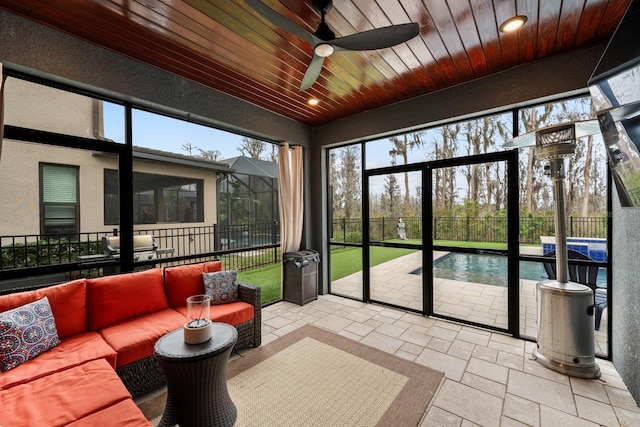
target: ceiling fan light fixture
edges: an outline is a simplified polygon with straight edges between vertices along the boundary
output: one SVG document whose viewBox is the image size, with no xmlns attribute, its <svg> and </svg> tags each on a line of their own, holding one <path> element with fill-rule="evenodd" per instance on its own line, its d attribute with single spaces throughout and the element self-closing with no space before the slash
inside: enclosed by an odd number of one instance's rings
<svg viewBox="0 0 640 427">
<path fill-rule="evenodd" d="M 266 5 L 260 0 L 245 0 L 246 3 L 265 19 L 274 25 L 306 41 L 313 50 L 313 55 L 301 81 L 300 92 L 308 89 L 315 83 L 323 68 L 324 58 L 328 57 L 335 52 L 350 51 L 371 51 L 389 48 L 405 42 L 419 35 L 420 27 L 416 22 L 392 25 L 369 30 L 336 38 L 335 34 L 329 27 L 325 19 L 327 14 L 332 7 L 333 0 L 313 0 L 313 7 L 320 13 L 321 21 L 317 28 L 313 33 Z"/>
<path fill-rule="evenodd" d="M 320 101 L 316 98 L 314 98 L 312 97 L 307 100 L 308 105 L 311 106 L 316 106 L 318 105 Z"/>
<path fill-rule="evenodd" d="M 522 27 L 527 21 L 527 16 L 523 15 L 517 15 L 508 19 L 501 24 L 499 28 L 501 32 L 506 32 L 504 33 L 512 32 Z"/>
<path fill-rule="evenodd" d="M 334 48 L 332 45 L 325 43 L 321 43 L 317 45 L 316 45 L 314 49 L 314 52 L 318 57 L 327 57 L 334 53 Z"/>
</svg>

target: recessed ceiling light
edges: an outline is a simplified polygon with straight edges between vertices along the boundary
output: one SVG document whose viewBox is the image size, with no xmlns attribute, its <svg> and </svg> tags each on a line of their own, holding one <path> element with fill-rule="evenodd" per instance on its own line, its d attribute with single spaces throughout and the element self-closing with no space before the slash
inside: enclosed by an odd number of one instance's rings
<svg viewBox="0 0 640 427">
<path fill-rule="evenodd" d="M 522 27 L 527 21 L 527 17 L 523 15 L 517 15 L 511 18 L 510 18 L 501 24 L 499 28 L 501 32 L 511 32 L 516 30 Z"/>
<path fill-rule="evenodd" d="M 316 98 L 309 98 L 307 102 L 309 106 L 315 106 L 319 104 L 319 100 Z"/>
</svg>

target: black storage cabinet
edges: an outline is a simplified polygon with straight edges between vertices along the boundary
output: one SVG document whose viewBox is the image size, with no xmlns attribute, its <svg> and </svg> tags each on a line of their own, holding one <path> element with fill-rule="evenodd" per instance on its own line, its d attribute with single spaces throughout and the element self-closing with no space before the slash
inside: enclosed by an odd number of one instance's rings
<svg viewBox="0 0 640 427">
<path fill-rule="evenodd" d="M 284 270 L 283 291 L 283 300 L 302 305 L 317 299 L 318 291 L 317 292 L 318 283 L 317 272 L 318 274 L 319 252 L 312 250 L 302 250 L 297 252 L 288 252 L 283 255 Z"/>
</svg>

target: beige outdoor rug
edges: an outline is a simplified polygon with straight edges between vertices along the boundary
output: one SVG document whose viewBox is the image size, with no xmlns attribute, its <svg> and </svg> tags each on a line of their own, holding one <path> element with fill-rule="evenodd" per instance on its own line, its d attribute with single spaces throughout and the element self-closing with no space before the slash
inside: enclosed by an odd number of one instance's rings
<svg viewBox="0 0 640 427">
<path fill-rule="evenodd" d="M 239 427 L 278 426 L 417 426 L 443 377 L 442 373 L 313 326 L 307 325 L 230 362 L 227 369 L 227 382 L 229 393 L 238 410 L 238 417 L 235 425 Z M 155 426 L 159 421 L 165 396 L 163 395 L 139 406 Z"/>
</svg>

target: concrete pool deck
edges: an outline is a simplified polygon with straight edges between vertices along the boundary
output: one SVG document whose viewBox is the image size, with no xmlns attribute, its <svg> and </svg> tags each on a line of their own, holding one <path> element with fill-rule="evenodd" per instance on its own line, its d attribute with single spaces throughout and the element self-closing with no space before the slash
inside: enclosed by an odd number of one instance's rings
<svg viewBox="0 0 640 427">
<path fill-rule="evenodd" d="M 462 320 L 475 322 L 494 327 L 507 329 L 507 288 L 483 284 L 436 278 L 434 278 L 434 312 L 440 315 L 449 316 Z M 422 275 L 410 273 L 422 266 L 422 251 L 417 251 L 371 268 L 371 299 L 382 302 L 421 311 L 423 306 L 422 291 Z M 537 281 L 520 279 L 520 332 L 521 336 L 535 339 L 537 335 L 536 290 Z M 331 282 L 331 292 L 340 295 L 362 299 L 362 271 Z M 606 308 L 602 317 L 600 330 L 595 331 L 595 346 L 596 354 L 607 355 L 607 344 L 608 316 Z M 541 248 L 522 247 L 521 254 L 540 255 Z M 435 251 L 433 259 L 438 259 L 448 253 Z"/>
</svg>

